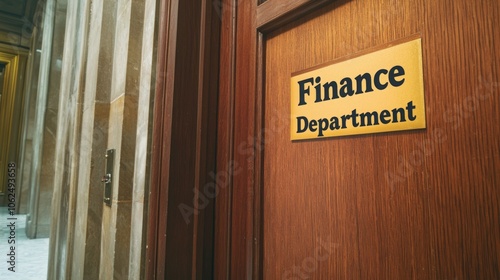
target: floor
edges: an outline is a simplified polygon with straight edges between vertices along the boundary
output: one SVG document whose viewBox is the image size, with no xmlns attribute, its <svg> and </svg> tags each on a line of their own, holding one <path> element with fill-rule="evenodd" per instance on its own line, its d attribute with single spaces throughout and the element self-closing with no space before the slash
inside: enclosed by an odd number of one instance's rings
<svg viewBox="0 0 500 280">
<path fill-rule="evenodd" d="M 25 234 L 26 215 L 9 215 L 8 209 L 4 207 L 0 207 L 0 279 L 5 280 L 42 280 L 46 279 L 47 271 L 49 238 L 37 239 L 28 239 Z M 7 255 L 11 253 L 10 246 L 15 246 L 15 272 L 8 270 L 11 266 L 8 262 L 10 257 Z M 9 227 L 13 222 L 15 226 L 15 235 L 11 231 Z M 9 237 L 15 237 L 15 244 L 12 243 L 13 238 L 9 240 Z"/>
</svg>

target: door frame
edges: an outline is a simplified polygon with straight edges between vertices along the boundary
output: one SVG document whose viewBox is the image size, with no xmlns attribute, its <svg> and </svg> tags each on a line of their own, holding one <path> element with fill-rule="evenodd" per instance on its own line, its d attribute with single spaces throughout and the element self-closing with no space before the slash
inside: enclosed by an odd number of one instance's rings
<svg viewBox="0 0 500 280">
<path fill-rule="evenodd" d="M 263 204 L 262 179 L 264 135 L 265 135 L 263 110 L 264 106 L 263 99 L 265 82 L 265 53 L 266 35 L 290 22 L 333 2 L 343 2 L 332 0 L 269 0 L 265 1 L 223 0 L 221 5 L 223 9 L 222 18 L 219 102 L 218 107 L 218 125 L 217 170 L 223 174 L 217 181 L 220 191 L 216 201 L 215 270 L 215 279 L 263 279 L 263 257 L 262 253 L 263 239 Z"/>
<path fill-rule="evenodd" d="M 0 63 L 5 64 L 4 75 L 4 81 L 1 87 L 3 87 L 2 97 L 0 103 L 0 131 L 2 131 L 2 135 L 0 137 L 0 173 L 0 194 L 5 195 L 7 192 L 7 165 L 9 160 L 17 160 L 18 152 L 17 144 L 11 142 L 13 129 L 13 123 L 15 112 L 16 103 L 20 102 L 19 100 L 22 96 L 16 98 L 17 92 L 17 87 L 18 79 L 20 54 L 16 54 L 4 51 L 4 48 L 0 48 Z M 14 132 L 18 135 L 21 130 L 18 127 Z M 12 152 L 13 148 L 14 158 L 10 158 L 9 156 Z"/>
<path fill-rule="evenodd" d="M 217 98 L 219 66 L 220 21 L 210 1 L 186 0 L 166 0 L 160 2 L 158 13 L 157 50 L 152 136 L 151 176 L 149 189 L 148 210 L 145 221 L 147 225 L 145 260 L 145 279 L 165 279 L 171 274 L 171 278 L 186 279 L 188 274 L 193 279 L 200 279 L 205 275 L 213 275 L 214 198 L 210 198 L 207 204 L 199 197 L 210 184 L 211 175 L 215 170 L 217 119 L 216 114 Z M 167 245 L 174 247 L 173 253 L 178 254 L 179 258 L 168 258 Z M 185 213 L 180 210 L 181 205 L 193 210 L 186 221 Z M 179 155 L 179 151 L 190 151 L 191 156 Z M 187 161 L 189 168 L 176 173 Z M 182 183 L 189 180 L 189 185 Z"/>
<path fill-rule="evenodd" d="M 215 218 L 197 215 L 195 222 L 198 226 L 193 232 L 193 236 L 179 241 L 192 249 L 193 264 L 191 268 L 191 279 L 262 279 L 262 199 L 261 195 L 262 153 L 263 130 L 263 104 L 266 34 L 335 0 L 216 0 L 212 2 L 201 1 L 201 30 L 196 43 L 200 48 L 199 69 L 198 112 L 199 116 L 216 115 L 216 122 L 198 122 L 197 151 L 203 152 L 196 157 L 196 168 L 193 172 L 198 188 L 211 180 L 216 185 Z M 154 103 L 150 194 L 148 204 L 147 248 L 145 254 L 145 279 L 164 279 L 168 264 L 166 246 L 169 237 L 167 227 L 168 205 L 180 203 L 169 198 L 169 182 L 174 174 L 170 174 L 172 162 L 172 138 L 175 134 L 174 125 L 178 120 L 173 119 L 174 99 L 183 93 L 175 89 L 179 62 L 191 58 L 177 56 L 177 49 L 192 47 L 178 44 L 179 26 L 193 16 L 179 13 L 180 0 L 161 1 L 159 13 L 157 67 Z M 213 79 L 219 83 L 215 106 L 209 106 L 213 100 Z M 209 167 L 214 156 L 217 160 L 214 168 Z M 219 17 L 219 22 L 214 21 L 216 12 Z M 193 201 L 199 200 L 198 195 L 193 195 Z M 215 71 L 219 76 L 208 75 Z M 212 136 L 215 141 L 210 145 Z M 209 223 L 213 223 L 214 227 L 210 228 Z"/>
</svg>

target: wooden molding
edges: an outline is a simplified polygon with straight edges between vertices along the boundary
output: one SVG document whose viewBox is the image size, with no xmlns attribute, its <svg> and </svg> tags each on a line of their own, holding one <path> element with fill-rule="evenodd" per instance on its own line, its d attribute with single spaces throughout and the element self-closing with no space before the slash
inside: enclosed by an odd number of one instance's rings
<svg viewBox="0 0 500 280">
<path fill-rule="evenodd" d="M 265 62 L 265 34 L 322 6 L 333 1 L 329 0 L 297 0 L 293 1 L 277 0 L 269 0 L 259 5 L 254 1 L 223 0 L 221 44 L 219 105 L 217 171 L 229 171 L 229 177 L 225 186 L 217 198 L 216 213 L 215 260 L 215 279 L 262 279 L 262 192 L 261 188 L 262 160 L 261 137 L 263 118 L 263 94 Z"/>
<path fill-rule="evenodd" d="M 268 0 L 257 7 L 257 28 L 262 31 L 265 32 L 278 28 L 289 22 L 318 8 L 329 3 L 335 2 L 332 0 L 297 0 L 293 1 L 275 0 Z"/>
<path fill-rule="evenodd" d="M 159 7 L 159 31 L 157 61 L 154 107 L 153 133 L 151 177 L 148 212 L 149 214 L 147 236 L 146 263 L 146 279 L 156 279 L 158 266 L 158 257 L 160 245 L 164 246 L 163 236 L 158 235 L 161 221 L 159 213 L 162 199 L 160 196 L 161 188 L 162 170 L 163 138 L 165 111 L 165 106 L 166 76 L 162 74 L 166 73 L 168 48 L 167 49 L 168 38 L 169 22 L 167 21 L 170 8 L 171 1 L 162 1 Z M 162 228 L 162 232 L 166 231 Z"/>
<path fill-rule="evenodd" d="M 152 175 L 150 190 L 146 262 L 146 279 L 200 279 L 204 275 L 213 275 L 213 259 L 214 205 L 213 198 L 205 205 L 198 201 L 205 201 L 205 197 L 201 198 L 213 179 L 209 176 L 215 170 L 216 115 L 211 113 L 216 107 L 219 68 L 219 32 L 220 20 L 215 16 L 212 6 L 200 1 L 190 0 L 169 0 L 161 3 L 159 14 L 159 30 L 153 134 Z"/>
</svg>

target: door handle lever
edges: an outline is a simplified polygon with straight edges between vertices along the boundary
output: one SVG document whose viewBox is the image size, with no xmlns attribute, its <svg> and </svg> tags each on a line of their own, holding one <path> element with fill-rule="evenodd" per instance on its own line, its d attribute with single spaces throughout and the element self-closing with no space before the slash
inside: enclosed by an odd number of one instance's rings
<svg viewBox="0 0 500 280">
<path fill-rule="evenodd" d="M 107 173 L 109 174 L 104 175 L 101 180 L 101 182 L 105 183 L 106 184 L 111 183 L 111 174 Z"/>
</svg>

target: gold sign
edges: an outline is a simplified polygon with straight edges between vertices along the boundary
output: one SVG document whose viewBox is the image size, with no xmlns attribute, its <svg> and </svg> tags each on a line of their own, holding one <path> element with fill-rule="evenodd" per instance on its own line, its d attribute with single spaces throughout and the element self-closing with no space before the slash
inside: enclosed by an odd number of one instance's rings
<svg viewBox="0 0 500 280">
<path fill-rule="evenodd" d="M 293 74 L 291 80 L 291 140 L 297 140 L 406 130 L 426 128 L 422 62 L 421 39 L 419 38 L 382 49 L 331 64 Z"/>
</svg>

